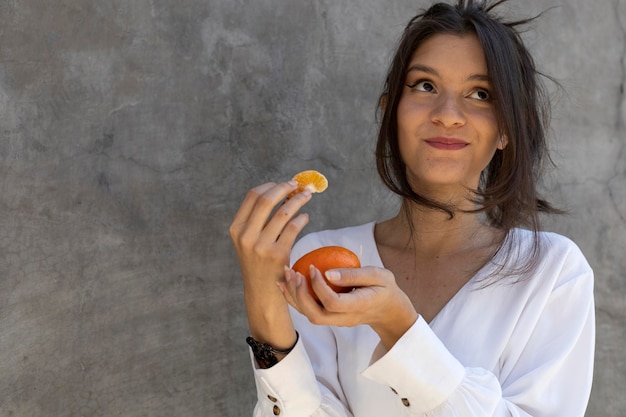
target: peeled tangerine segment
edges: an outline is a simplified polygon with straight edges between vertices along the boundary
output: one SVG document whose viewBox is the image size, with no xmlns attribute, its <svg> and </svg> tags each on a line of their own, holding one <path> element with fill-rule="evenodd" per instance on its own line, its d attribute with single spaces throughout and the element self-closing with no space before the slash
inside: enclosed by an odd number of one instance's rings
<svg viewBox="0 0 626 417">
<path fill-rule="evenodd" d="M 308 289 L 315 300 L 320 302 L 312 287 L 309 271 L 310 271 L 310 265 L 314 265 L 321 273 L 325 280 L 325 273 L 328 270 L 338 268 L 360 268 L 360 262 L 359 258 L 355 253 L 344 247 L 338 246 L 325 246 L 314 250 L 304 255 L 295 262 L 292 269 L 301 274 L 307 279 Z M 327 281 L 328 285 L 336 292 L 349 292 L 354 288 L 334 285 Z"/>
<path fill-rule="evenodd" d="M 326 190 L 328 186 L 328 181 L 324 175 L 319 172 L 315 170 L 306 170 L 301 172 L 300 172 L 293 177 L 292 180 L 297 182 L 298 186 L 297 190 L 291 194 L 292 195 L 303 191 L 307 189 L 314 193 L 320 193 Z"/>
</svg>

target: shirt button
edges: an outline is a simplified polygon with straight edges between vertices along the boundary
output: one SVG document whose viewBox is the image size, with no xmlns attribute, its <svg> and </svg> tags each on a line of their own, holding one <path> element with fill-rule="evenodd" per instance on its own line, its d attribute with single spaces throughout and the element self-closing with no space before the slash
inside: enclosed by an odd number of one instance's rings
<svg viewBox="0 0 626 417">
<path fill-rule="evenodd" d="M 273 397 L 272 395 L 268 395 L 267 397 L 270 401 L 275 403 L 276 401 L 277 403 L 277 398 Z"/>
<path fill-rule="evenodd" d="M 409 407 L 410 405 L 410 403 L 408 399 L 406 398 L 402 398 L 401 400 L 402 402 L 405 407 Z"/>
<path fill-rule="evenodd" d="M 278 406 L 274 405 L 273 410 L 273 414 L 277 416 L 281 413 L 281 412 L 280 408 Z"/>
</svg>

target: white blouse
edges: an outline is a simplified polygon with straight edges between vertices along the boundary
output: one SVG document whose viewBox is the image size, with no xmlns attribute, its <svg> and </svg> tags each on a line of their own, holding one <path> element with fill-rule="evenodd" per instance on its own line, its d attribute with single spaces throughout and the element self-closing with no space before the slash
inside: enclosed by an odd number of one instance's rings
<svg viewBox="0 0 626 417">
<path fill-rule="evenodd" d="M 292 316 L 300 338 L 293 351 L 271 369 L 259 369 L 252 358 L 258 399 L 254 412 L 254 417 L 297 417 L 314 416 L 395 417 L 404 416 L 445 417 L 486 416 L 583 417 L 590 396 L 593 368 L 595 329 L 593 290 L 593 273 L 578 247 L 569 239 L 553 233 L 542 232 L 540 236 L 544 251 L 537 267 L 520 282 L 504 279 L 487 286 L 479 279 L 488 275 L 494 263 L 487 265 L 462 287 L 429 324 L 420 317 L 391 350 L 386 351 L 379 342 L 378 335 L 367 325 L 350 328 L 314 325 L 293 309 Z M 374 239 L 374 222 L 360 226 L 314 233 L 304 237 L 293 247 L 292 262 L 319 246 L 342 245 L 360 255 L 362 265 L 383 266 Z M 533 241 L 533 233 L 520 229 L 511 232 L 515 237 L 519 257 L 524 258 Z"/>
</svg>

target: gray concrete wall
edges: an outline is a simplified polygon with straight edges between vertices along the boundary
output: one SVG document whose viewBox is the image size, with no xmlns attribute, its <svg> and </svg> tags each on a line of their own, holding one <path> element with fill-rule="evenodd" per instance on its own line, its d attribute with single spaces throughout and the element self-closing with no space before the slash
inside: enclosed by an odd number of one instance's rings
<svg viewBox="0 0 626 417">
<path fill-rule="evenodd" d="M 374 108 L 389 54 L 405 22 L 424 1 L 156 0 L 0 0 L 0 415 L 25 417 L 158 416 L 250 416 L 254 395 L 245 342 L 247 331 L 236 261 L 227 234 L 228 225 L 247 188 L 263 181 L 287 179 L 302 168 L 320 168 L 332 181 L 328 192 L 311 202 L 309 231 L 383 218 L 395 209 L 376 178 L 372 155 L 375 132 Z M 588 416 L 623 416 L 626 400 L 621 392 L 626 383 L 625 355 L 626 177 L 624 84 L 626 8 L 625 1 L 560 0 L 527 0 L 514 3 L 512 11 L 535 13 L 554 5 L 526 36 L 542 69 L 564 85 L 554 115 L 553 145 L 559 170 L 549 175 L 545 190 L 556 202 L 572 210 L 569 216 L 547 222 L 552 229 L 571 237 L 583 248 L 597 275 L 598 340 L 595 384 Z"/>
</svg>

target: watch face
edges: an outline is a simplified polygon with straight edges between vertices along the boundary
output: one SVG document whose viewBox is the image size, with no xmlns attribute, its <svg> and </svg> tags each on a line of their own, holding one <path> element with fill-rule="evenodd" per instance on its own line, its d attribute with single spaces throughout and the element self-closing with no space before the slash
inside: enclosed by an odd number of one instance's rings
<svg viewBox="0 0 626 417">
<path fill-rule="evenodd" d="M 283 350 L 279 350 L 275 349 L 268 344 L 264 343 L 260 343 L 250 336 L 246 338 L 246 342 L 251 348 L 253 353 L 259 364 L 267 368 L 271 367 L 278 363 L 278 361 L 275 355 L 277 354 L 283 354 L 285 355 L 290 353 L 296 345 L 299 339 L 299 334 L 296 330 L 296 341 L 293 346 L 287 349 Z"/>
<path fill-rule="evenodd" d="M 250 346 L 255 357 L 260 365 L 268 368 L 273 366 L 278 363 L 278 361 L 275 355 L 274 350 L 270 345 L 266 344 L 262 344 L 257 341 L 251 337 L 247 337 L 246 341 Z"/>
</svg>

